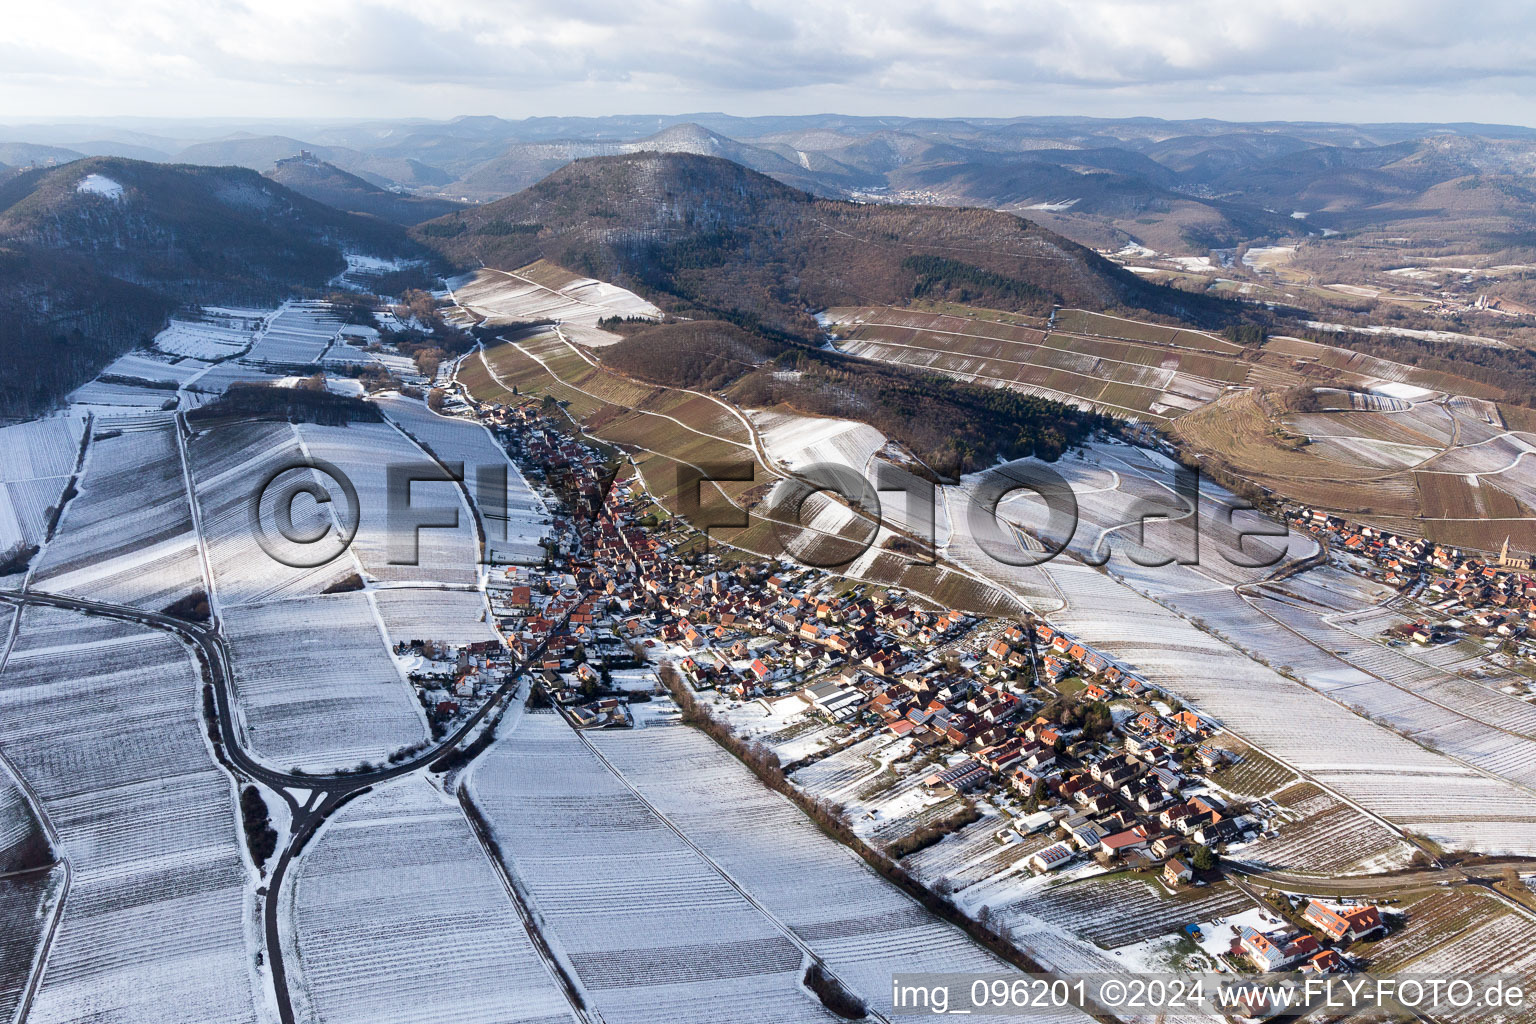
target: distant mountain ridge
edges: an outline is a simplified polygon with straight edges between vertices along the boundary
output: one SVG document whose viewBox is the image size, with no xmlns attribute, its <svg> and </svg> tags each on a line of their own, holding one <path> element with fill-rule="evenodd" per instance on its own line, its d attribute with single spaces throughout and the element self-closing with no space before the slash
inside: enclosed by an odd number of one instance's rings
<svg viewBox="0 0 1536 1024">
<path fill-rule="evenodd" d="M 335 124 L 293 121 L 194 125 L 140 120 L 119 129 L 109 124 L 0 126 L 0 136 L 32 151 L 0 149 L 0 162 L 22 167 L 99 153 L 266 170 L 303 150 L 378 187 L 451 200 L 491 201 L 523 189 L 574 159 L 652 150 L 723 156 L 801 189 L 829 197 L 1035 210 L 1031 216 L 1084 244 L 1113 249 L 1133 241 L 1165 252 L 1193 254 L 1300 234 L 1372 229 L 1394 236 L 1421 225 L 1424 193 L 1471 176 L 1535 177 L 1536 130 L 1518 126 L 1475 124 L 1364 124 L 1067 117 L 979 118 L 859 117 L 835 114 L 765 117 L 700 114 L 595 117 L 400 119 Z M 1522 214 L 1485 191 L 1458 198 L 1456 234 L 1472 246 L 1502 246 L 1536 230 L 1536 213 Z"/>
<path fill-rule="evenodd" d="M 389 191 L 305 152 L 280 160 L 263 175 L 298 193 L 339 210 L 376 217 L 404 227 L 445 215 L 461 205 L 451 201 Z"/>
</svg>

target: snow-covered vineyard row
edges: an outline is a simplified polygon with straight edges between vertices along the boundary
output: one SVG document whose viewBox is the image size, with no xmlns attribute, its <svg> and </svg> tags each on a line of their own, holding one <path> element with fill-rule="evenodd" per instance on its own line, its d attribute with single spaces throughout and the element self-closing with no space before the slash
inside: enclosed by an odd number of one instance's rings
<svg viewBox="0 0 1536 1024">
<path fill-rule="evenodd" d="M 539 263 L 513 272 L 485 269 L 449 282 L 453 299 L 460 309 L 450 318 L 463 324 L 483 322 L 490 326 L 536 321 L 557 321 L 583 344 L 599 346 L 617 341 L 619 337 L 596 329 L 599 320 L 611 317 L 659 319 L 662 312 L 651 303 L 619 286 L 575 275 L 548 264 Z"/>
<path fill-rule="evenodd" d="M 463 1024 L 555 1024 L 574 1020 L 570 1006 L 532 944 L 493 865 L 475 839 L 459 806 L 415 775 L 359 799 L 337 813 L 305 852 L 283 907 L 285 960 L 299 1020 L 316 1024 L 418 1024 L 425 1010 L 435 1019 Z"/>
<path fill-rule="evenodd" d="M 485 598 L 480 592 L 413 589 L 380 589 L 372 593 L 391 642 L 431 639 L 457 645 L 498 639 L 498 634 L 489 620 Z"/>
<path fill-rule="evenodd" d="M 80 447 L 85 422 L 80 416 L 62 415 L 0 428 L 0 553 L 19 545 L 39 545 L 46 534 L 48 513 L 57 503 L 74 469 Z"/>
<path fill-rule="evenodd" d="M 205 309 L 203 320 L 173 319 L 165 330 L 154 338 L 154 349 L 171 356 L 210 361 L 241 354 L 249 347 L 272 311 L 258 310 L 219 310 Z"/>
<path fill-rule="evenodd" d="M 52 609 L 28 608 L 0 687 L 0 745 L 37 793 L 58 832 L 74 875 L 28 1022 L 92 1021 L 152 1024 L 256 1021 L 255 955 L 247 940 L 246 876 L 232 782 L 214 763 L 200 723 L 199 675 L 190 654 L 174 639 L 134 626 Z"/>
<path fill-rule="evenodd" d="M 313 596 L 356 570 L 353 560 L 338 557 L 313 568 L 290 567 L 270 557 L 260 545 L 249 521 L 256 486 L 266 477 L 303 456 L 294 429 L 285 422 L 249 421 L 223 424 L 201 432 L 188 441 L 187 448 L 206 550 L 212 573 L 214 598 L 220 608 L 269 600 L 283 596 Z M 295 503 L 296 527 L 307 528 L 312 524 L 306 516 L 319 514 L 314 504 Z"/>
<path fill-rule="evenodd" d="M 381 763 L 392 753 L 427 739 L 425 716 L 386 648 L 379 620 L 367 592 L 354 592 L 224 609 L 223 624 L 230 651 L 239 718 L 249 751 L 275 768 L 322 772 L 352 767 L 361 762 Z"/>
<path fill-rule="evenodd" d="M 349 549 L 369 576 L 381 581 L 471 584 L 476 580 L 477 547 L 470 512 L 457 485 L 449 481 L 425 479 L 410 485 L 409 499 L 412 511 L 448 510 L 457 527 L 414 529 L 410 521 L 415 512 L 390 513 L 389 481 L 391 469 L 420 476 L 438 471 L 436 465 L 420 448 L 387 423 L 353 423 L 343 428 L 300 424 L 297 433 L 303 452 L 339 468 L 355 487 L 359 505 L 356 535 Z M 332 489 L 335 483 L 318 473 L 318 483 Z M 338 516 L 346 501 L 337 497 Z M 396 500 L 404 501 L 403 489 Z"/>
<path fill-rule="evenodd" d="M 47 546 L 34 572 L 38 589 L 112 603 L 161 609 L 203 587 L 196 541 L 173 418 L 167 415 L 136 429 L 109 436 L 99 430 L 90 445 L 78 495 L 68 503 L 55 536 Z"/>
<path fill-rule="evenodd" d="M 438 459 L 448 463 L 462 463 L 468 488 L 486 540 L 486 560 L 493 562 L 537 563 L 545 554 L 539 542 L 547 533 L 550 516 L 541 499 L 534 493 L 519 469 L 482 424 L 437 415 L 420 402 L 402 397 L 386 396 L 378 401 L 384 414 Z M 497 476 L 504 473 L 505 484 L 503 489 Z M 497 506 L 505 510 L 505 517 L 499 514 Z"/>
<path fill-rule="evenodd" d="M 776 1022 L 837 1020 L 800 986 L 804 955 L 776 924 L 735 889 L 612 775 L 560 718 L 552 714 L 530 714 L 508 735 L 503 735 L 475 767 L 467 784 L 489 823 L 508 870 L 525 893 L 544 934 L 602 1016 L 610 1024 L 747 1020 Z"/>
<path fill-rule="evenodd" d="M 289 301 L 268 319 L 256 342 L 242 360 L 254 364 L 300 365 L 313 363 L 320 359 L 337 335 L 342 324 L 329 305 L 323 302 Z"/>
<path fill-rule="evenodd" d="M 880 1012 L 890 1011 L 890 980 L 892 972 L 995 972 L 1009 968 L 954 927 L 943 923 L 872 871 L 854 853 L 819 831 L 795 805 L 760 784 L 741 763 L 700 732 L 688 727 L 660 727 L 590 734 L 595 744 L 621 774 L 675 826 L 808 946 L 843 980 Z M 1070 968 L 1083 962 L 1068 960 L 1055 966 Z M 1069 1011 L 1059 1019 L 1085 1020 Z"/>
</svg>

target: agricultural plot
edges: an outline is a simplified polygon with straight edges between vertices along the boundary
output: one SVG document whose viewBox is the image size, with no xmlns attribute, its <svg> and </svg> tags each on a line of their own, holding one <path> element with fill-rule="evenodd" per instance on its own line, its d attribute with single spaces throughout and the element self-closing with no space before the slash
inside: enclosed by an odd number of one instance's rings
<svg viewBox="0 0 1536 1024">
<path fill-rule="evenodd" d="M 742 764 L 695 729 L 675 726 L 589 734 L 603 756 L 673 825 L 829 965 L 840 978 L 882 1013 L 890 1012 L 890 975 L 900 971 L 994 972 L 1005 969 L 1000 961 L 957 929 L 938 920 L 867 867 L 856 855 L 819 831 L 794 805 L 760 784 Z M 1066 1010 L 1060 1020 L 1086 1019 Z M 1072 970 L 1073 961 L 1054 965 Z"/>
<path fill-rule="evenodd" d="M 488 619 L 488 612 L 484 597 L 479 592 L 420 589 L 380 589 L 372 593 L 391 643 L 416 639 L 441 641 L 455 645 L 499 639 Z"/>
<path fill-rule="evenodd" d="M 1484 891 L 1466 886 L 1432 893 L 1405 906 L 1406 926 L 1397 928 L 1371 945 L 1366 953 L 1369 969 L 1375 972 L 1414 970 L 1413 964 L 1422 956 L 1507 915 L 1509 908 Z"/>
<path fill-rule="evenodd" d="M 962 317 L 894 309 L 867 309 L 847 312 L 837 325 L 851 328 L 840 345 L 855 355 L 931 368 L 968 380 L 1004 385 L 1134 418 L 1166 419 L 1215 400 L 1227 386 L 1254 383 L 1254 367 L 1238 358 L 1242 350 L 1226 340 L 1195 332 L 1102 318 L 1139 336 L 1067 333 L 1050 333 Z M 1269 370 L 1265 378 L 1285 377 L 1283 371 Z"/>
<path fill-rule="evenodd" d="M 1413 972 L 1438 977 L 1456 977 L 1477 974 L 1496 973 L 1516 976 L 1517 983 L 1527 991 L 1536 983 L 1536 949 L 1530 941 L 1531 921 L 1523 913 L 1509 913 L 1468 930 L 1412 961 L 1409 967 Z M 1479 1024 L 1490 1017 L 1489 1011 L 1475 1003 L 1470 1006 L 1437 1013 L 1442 1019 Z M 1528 1003 L 1518 1009 L 1494 1012 L 1491 1017 L 1502 1022 L 1525 1022 L 1536 1020 L 1536 1008 Z"/>
<path fill-rule="evenodd" d="M 34 968 L 40 941 L 59 894 L 60 868 L 50 868 L 54 860 L 44 832 L 19 785 L 4 764 L 0 762 L 0 1021 L 12 1020 Z M 0 617 L 0 626 L 8 630 L 12 620 L 9 608 Z"/>
<path fill-rule="evenodd" d="M 40 546 L 46 535 L 49 513 L 58 503 L 78 458 L 84 426 L 83 418 L 71 415 L 50 417 L 0 428 L 0 553 L 20 544 Z"/>
<path fill-rule="evenodd" d="M 242 358 L 246 363 L 285 366 L 306 366 L 318 362 L 337 335 L 342 323 L 327 303 L 310 301 L 290 301 L 267 319 L 254 344 Z"/>
<path fill-rule="evenodd" d="M 1226 916 L 1253 906 L 1251 899 L 1235 887 L 1220 885 L 1204 889 L 1187 889 L 1171 895 L 1152 882 L 1123 875 L 1053 885 L 1022 904 L 1021 909 L 1060 928 L 1068 929 L 1106 948 L 1122 947 L 1176 931 L 1187 924 Z"/>
<path fill-rule="evenodd" d="M 385 397 L 379 403 L 387 417 L 440 462 L 463 464 L 465 479 L 485 544 L 483 557 L 492 564 L 529 564 L 539 562 L 545 553 L 540 543 L 547 534 L 550 516 L 543 503 L 486 428 L 477 423 L 438 415 L 421 403 L 401 397 Z"/>
<path fill-rule="evenodd" d="M 194 661 L 180 642 L 141 627 L 53 609 L 27 608 L 0 689 L 0 741 L 17 769 L 39 795 L 74 873 L 29 1019 L 33 1022 L 257 1022 L 255 951 L 247 945 L 247 876 L 232 781 L 212 761 L 201 719 L 200 676 Z"/>
<path fill-rule="evenodd" d="M 258 310 L 218 310 L 206 309 L 201 320 L 172 319 L 166 329 L 155 337 L 153 348 L 170 356 L 213 361 L 241 354 L 248 348 L 271 312 Z"/>
<path fill-rule="evenodd" d="M 1228 856 L 1262 870 L 1335 876 L 1376 873 L 1406 866 L 1416 849 L 1398 838 L 1386 827 L 1310 784 L 1300 783 L 1274 795 L 1274 802 L 1279 812 L 1279 835 L 1257 840 Z"/>
<path fill-rule="evenodd" d="M 749 1020 L 771 1022 L 837 1020 L 800 986 L 805 956 L 785 932 L 664 823 L 605 767 L 557 715 L 530 714 L 491 748 L 470 773 L 468 785 L 488 821 L 506 867 L 526 899 L 545 936 L 603 1018 L 610 1023 Z"/>
<path fill-rule="evenodd" d="M 63 869 L 54 869 L 51 873 L 45 869 L 26 876 L 0 877 L 0 1020 L 9 1021 L 14 1019 L 34 970 L 42 937 L 55 904 Z"/>
<path fill-rule="evenodd" d="M 1349 619 L 1323 615 L 1316 607 L 1290 596 L 1282 588 L 1266 588 L 1254 605 L 1301 638 L 1333 654 L 1360 671 L 1357 677 L 1341 678 L 1319 688 L 1371 718 L 1390 724 L 1396 731 L 1490 773 L 1528 786 L 1536 783 L 1533 755 L 1536 751 L 1536 710 L 1519 700 L 1451 674 L 1437 666 L 1367 638 L 1381 626 L 1362 634 L 1340 625 Z"/>
<path fill-rule="evenodd" d="M 1206 332 L 1147 323 L 1114 316 L 1077 309 L 1063 309 L 1056 312 L 1052 321 L 1053 329 L 1060 331 L 1136 341 L 1207 351 L 1223 354 L 1238 354 L 1243 347 L 1227 339 Z"/>
<path fill-rule="evenodd" d="M 567 1000 L 539 956 L 486 852 L 480 847 L 458 805 L 416 775 L 369 794 L 336 813 L 306 851 L 287 894 L 285 956 L 299 1020 L 319 1024 L 417 1024 L 425 1006 L 435 1018 L 465 1024 L 553 1024 L 574 1019 Z M 430 953 L 447 953 L 452 966 Z"/>
<path fill-rule="evenodd" d="M 107 419 L 124 414 L 130 415 L 153 410 L 165 411 L 176 408 L 178 400 L 175 388 L 93 380 L 70 394 L 67 401 L 76 409 L 94 411 L 100 418 Z"/>
<path fill-rule="evenodd" d="M 154 385 L 169 386 L 181 386 L 210 365 L 202 360 L 183 358 L 168 358 L 154 351 L 134 351 L 120 357 L 108 365 L 100 376 L 110 378 L 126 378 Z"/>
<path fill-rule="evenodd" d="M 452 295 L 467 322 L 479 322 L 491 327 L 535 321 L 553 321 L 574 329 L 576 340 L 588 345 L 610 344 L 619 338 L 597 329 L 598 320 L 610 317 L 660 319 L 661 311 L 649 302 L 618 286 L 575 275 L 551 264 L 540 261 L 512 272 L 484 268 L 468 278 L 451 282 Z"/>
<path fill-rule="evenodd" d="M 232 663 L 237 719 L 251 753 L 278 768 L 320 772 L 352 767 L 361 762 L 383 763 L 391 753 L 428 739 L 422 710 L 388 653 L 379 621 L 367 593 L 356 592 L 223 609 L 223 624 Z"/>
<path fill-rule="evenodd" d="M 457 483 L 435 478 L 441 471 L 432 458 L 388 423 L 354 423 L 341 427 L 300 424 L 295 428 L 302 450 L 317 459 L 337 466 L 357 490 L 357 519 L 338 518 L 336 529 L 356 524 L 356 534 L 349 549 L 371 579 L 387 582 L 432 582 L 470 585 L 476 580 L 479 549 L 470 513 Z M 390 492 L 390 470 L 409 473 L 423 478 L 409 485 L 409 494 Z M 429 522 L 452 522 L 457 525 L 416 528 L 418 517 Z M 409 497 L 409 509 L 391 510 L 391 501 L 402 502 Z M 315 476 L 324 487 L 333 485 L 323 472 Z"/>
<path fill-rule="evenodd" d="M 215 604 L 221 608 L 270 600 L 283 596 L 314 596 L 355 571 L 355 560 L 342 554 L 312 568 L 290 566 L 272 557 L 260 544 L 251 523 L 252 504 L 256 501 L 258 485 L 269 476 L 304 457 L 295 429 L 285 422 L 245 421 L 219 424 L 200 431 L 186 443 L 213 585 Z M 295 526 L 306 529 L 319 523 L 319 509 L 295 503 Z"/>
<path fill-rule="evenodd" d="M 36 586 L 45 591 L 159 610 L 204 587 L 174 419 L 159 416 L 154 423 L 113 436 L 98 433 L 90 445 L 78 495 L 68 503 L 54 538 L 45 549 L 35 571 Z"/>
</svg>

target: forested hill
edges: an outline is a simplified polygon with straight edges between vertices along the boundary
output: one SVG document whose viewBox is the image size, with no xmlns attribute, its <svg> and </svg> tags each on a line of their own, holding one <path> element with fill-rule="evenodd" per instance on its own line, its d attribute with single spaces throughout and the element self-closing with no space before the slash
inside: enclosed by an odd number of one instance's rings
<svg viewBox="0 0 1536 1024">
<path fill-rule="evenodd" d="M 1149 284 L 1075 243 L 1011 214 L 979 209 L 865 204 L 819 199 L 721 158 L 675 153 L 642 153 L 578 160 L 518 194 L 417 226 L 412 233 L 462 266 L 516 267 L 543 257 L 578 272 L 633 287 L 672 311 L 707 310 L 807 335 L 813 329 L 805 310 L 837 305 L 902 302 L 917 297 L 951 299 L 1044 316 L 1056 303 L 1106 310 L 1146 310 L 1208 323 L 1234 319 L 1239 307 Z"/>
<path fill-rule="evenodd" d="M 372 216 L 398 225 L 410 225 L 445 215 L 461 205 L 449 200 L 414 196 L 392 192 L 310 155 L 301 155 L 279 161 L 264 176 L 303 195 L 337 209 Z"/>
<path fill-rule="evenodd" d="M 300 288 L 320 288 L 344 269 L 346 249 L 387 257 L 419 251 L 399 227 L 332 209 L 245 169 L 155 164 L 119 158 L 91 158 L 52 168 L 27 171 L 0 184 L 0 378 L 0 415 L 36 413 L 91 376 L 114 356 L 154 336 L 170 310 L 183 303 L 243 305 L 274 304 Z"/>
</svg>

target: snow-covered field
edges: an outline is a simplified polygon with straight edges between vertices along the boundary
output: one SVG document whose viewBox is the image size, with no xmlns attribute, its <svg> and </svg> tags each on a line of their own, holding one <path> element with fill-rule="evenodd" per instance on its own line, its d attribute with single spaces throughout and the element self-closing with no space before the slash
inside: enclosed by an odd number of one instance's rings
<svg viewBox="0 0 1536 1024">
<path fill-rule="evenodd" d="M 453 299 L 464 312 L 458 317 L 466 322 L 482 321 L 490 326 L 540 320 L 554 320 L 573 331 L 573 339 L 589 345 L 612 344 L 618 337 L 596 329 L 599 320 L 610 317 L 661 319 L 661 311 L 649 302 L 623 288 L 597 280 L 577 277 L 552 266 L 537 265 L 510 272 L 485 268 L 468 277 L 449 281 Z"/>
<path fill-rule="evenodd" d="M 247 945 L 246 875 L 232 781 L 214 764 L 201 723 L 199 671 L 186 649 L 173 638 L 132 625 L 53 609 L 30 608 L 23 615 L 20 635 L 0 684 L 0 746 L 40 796 L 72 866 L 72 881 L 28 1022 L 47 1024 L 92 1020 L 144 1024 L 256 1023 L 255 951 Z"/>
<path fill-rule="evenodd" d="M 154 340 L 154 349 L 174 357 L 188 357 L 200 360 L 217 360 L 240 354 L 248 348 L 271 311 L 253 310 L 204 310 L 204 320 L 172 319 L 168 326 Z"/>
<path fill-rule="evenodd" d="M 256 486 L 268 475 L 303 456 L 294 427 L 284 422 L 252 422 L 225 423 L 197 434 L 186 443 L 213 580 L 215 603 L 220 607 L 270 600 L 276 597 L 315 595 L 356 570 L 350 557 L 337 557 L 314 568 L 292 568 L 274 559 L 259 545 L 249 517 Z M 300 518 L 295 525 L 306 526 L 309 520 Z M 305 511 L 295 502 L 296 516 Z"/>
<path fill-rule="evenodd" d="M 631 731 L 605 731 L 588 735 L 614 767 L 664 816 L 785 926 L 823 958 L 842 980 L 882 1012 L 889 1012 L 892 972 L 995 972 L 1012 970 L 957 929 L 937 919 L 866 866 L 855 854 L 819 831 L 799 809 L 758 782 L 742 764 L 697 730 L 674 724 L 657 724 Z M 1068 1010 L 1056 1019 L 1086 1020 Z"/>
<path fill-rule="evenodd" d="M 442 416 L 429 410 L 424 403 L 398 396 L 384 396 L 377 401 L 385 415 L 440 461 L 463 464 L 465 482 L 474 503 L 486 543 L 486 559 L 492 563 L 534 564 L 542 560 L 545 551 L 538 543 L 547 533 L 550 516 L 543 503 L 486 428 L 468 420 Z"/>
<path fill-rule="evenodd" d="M 488 620 L 488 613 L 484 597 L 479 592 L 414 589 L 382 589 L 374 592 L 374 598 L 391 641 L 419 639 L 440 641 L 455 645 L 497 639 L 498 635 Z"/>
<path fill-rule="evenodd" d="M 272 315 L 250 351 L 243 357 L 243 361 L 256 364 L 308 364 L 317 362 L 340 330 L 341 322 L 325 303 L 308 301 L 290 301 Z"/>
<path fill-rule="evenodd" d="M 85 423 L 79 416 L 55 416 L 0 428 L 0 552 L 20 543 L 39 545 L 46 532 L 48 510 L 56 505 L 74 468 Z"/>
<path fill-rule="evenodd" d="M 1536 796 L 1402 737 L 1241 653 L 1172 611 L 1095 570 L 1058 558 L 1044 568 L 1070 602 L 1066 610 L 1053 613 L 1050 620 L 1123 663 L 1136 666 L 1143 678 L 1188 700 L 1230 729 L 1360 805 L 1408 829 L 1459 848 L 1530 855 L 1536 848 Z"/>
<path fill-rule="evenodd" d="M 407 511 L 392 516 L 389 503 L 389 470 L 438 471 L 431 457 L 389 424 L 359 422 L 340 427 L 300 424 L 296 429 L 304 450 L 317 459 L 332 463 L 349 478 L 357 492 L 361 516 L 351 550 L 370 577 L 383 581 L 407 581 L 470 584 L 476 580 L 478 547 L 469 511 L 456 484 L 447 481 L 427 479 L 410 485 L 410 509 L 425 512 L 442 509 L 457 517 L 457 528 L 412 528 L 411 523 L 417 512 Z M 319 482 L 331 487 L 322 474 Z"/>
<path fill-rule="evenodd" d="M 484 812 L 511 875 L 525 893 L 546 938 L 608 1024 L 694 1022 L 829 1022 L 837 1020 L 801 984 L 805 955 L 780 926 L 738 891 L 703 857 L 663 823 L 592 754 L 561 719 L 549 713 L 525 715 L 513 733 L 503 734 L 468 776 L 474 799 Z M 803 866 L 790 883 L 797 887 L 816 878 L 818 873 Z"/>
<path fill-rule="evenodd" d="M 500 879 L 456 802 L 435 790 L 420 776 L 411 776 L 365 796 L 338 812 L 309 846 L 285 894 L 285 961 L 299 1021 L 327 1024 L 418 1024 L 424 1017 L 461 1024 L 548 1024 L 575 1019 L 567 1000 L 536 951 Z"/>
<path fill-rule="evenodd" d="M 173 418 L 164 415 L 142 429 L 130 429 L 114 437 L 104 437 L 98 420 L 96 439 L 91 440 L 78 494 L 68 504 L 54 539 L 47 545 L 35 570 L 35 586 L 45 591 L 158 610 L 204 587 Z"/>
<path fill-rule="evenodd" d="M 386 647 L 379 620 L 367 592 L 356 592 L 223 609 L 223 624 L 230 651 L 239 722 L 251 753 L 281 770 L 297 767 L 312 773 L 352 767 L 365 760 L 379 765 L 393 752 L 427 739 L 426 721 L 413 692 L 400 675 Z"/>
</svg>

